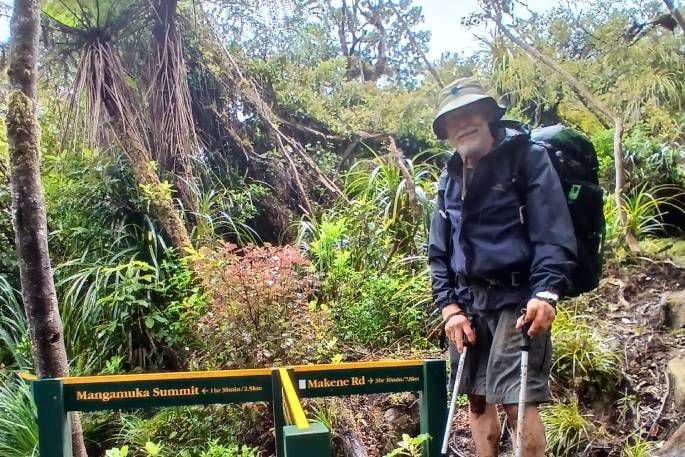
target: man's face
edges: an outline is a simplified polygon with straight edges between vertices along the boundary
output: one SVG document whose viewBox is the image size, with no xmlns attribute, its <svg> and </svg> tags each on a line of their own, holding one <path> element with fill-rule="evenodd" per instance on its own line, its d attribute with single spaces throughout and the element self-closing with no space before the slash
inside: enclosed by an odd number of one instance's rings
<svg viewBox="0 0 685 457">
<path fill-rule="evenodd" d="M 477 102 L 456 110 L 448 114 L 444 121 L 444 125 L 447 136 L 447 142 L 454 148 L 464 157 L 483 156 L 489 152 L 493 145 L 494 141 L 489 127 L 490 111 L 488 106 Z"/>
</svg>

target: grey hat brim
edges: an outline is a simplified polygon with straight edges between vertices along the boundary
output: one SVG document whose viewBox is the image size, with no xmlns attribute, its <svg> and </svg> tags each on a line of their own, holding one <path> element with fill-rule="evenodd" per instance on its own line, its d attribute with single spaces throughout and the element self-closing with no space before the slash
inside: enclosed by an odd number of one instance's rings
<svg viewBox="0 0 685 457">
<path fill-rule="evenodd" d="M 443 125 L 446 115 L 454 111 L 480 101 L 489 101 L 493 110 L 493 119 L 490 120 L 491 122 L 502 118 L 506 111 L 506 108 L 498 104 L 495 99 L 487 95 L 479 94 L 473 94 L 469 95 L 463 95 L 459 98 L 454 100 L 442 107 L 434 119 L 432 127 L 434 132 L 438 139 L 442 140 L 447 139 L 447 135 Z"/>
</svg>

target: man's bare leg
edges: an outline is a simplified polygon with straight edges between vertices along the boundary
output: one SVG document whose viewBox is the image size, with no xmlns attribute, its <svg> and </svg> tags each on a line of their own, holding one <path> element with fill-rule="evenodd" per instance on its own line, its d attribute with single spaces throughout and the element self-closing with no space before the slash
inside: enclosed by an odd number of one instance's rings
<svg viewBox="0 0 685 457">
<path fill-rule="evenodd" d="M 524 418 L 524 427 L 522 455 L 528 457 L 544 457 L 546 443 L 544 427 L 536 403 L 527 403 Z M 516 449 L 516 432 L 518 405 L 513 404 L 509 405 L 504 405 L 509 426 L 512 430 L 512 444 Z"/>
<path fill-rule="evenodd" d="M 487 404 L 484 396 L 476 395 L 469 395 L 470 410 L 469 421 L 477 452 L 479 457 L 496 457 L 498 454 L 498 443 L 500 435 L 500 426 L 496 406 L 492 404 Z"/>
</svg>

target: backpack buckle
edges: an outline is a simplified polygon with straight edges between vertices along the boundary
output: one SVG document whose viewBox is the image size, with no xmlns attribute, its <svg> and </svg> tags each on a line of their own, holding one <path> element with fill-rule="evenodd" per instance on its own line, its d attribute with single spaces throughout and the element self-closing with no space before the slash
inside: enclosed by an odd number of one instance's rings
<svg viewBox="0 0 685 457">
<path fill-rule="evenodd" d="M 523 206 L 519 206 L 519 220 L 522 225 L 525 225 L 525 212 L 526 205 L 521 205 Z"/>
<path fill-rule="evenodd" d="M 500 286 L 500 282 L 496 279 L 492 278 L 485 278 L 485 282 L 487 283 L 487 287 L 490 288 L 492 288 Z"/>
</svg>

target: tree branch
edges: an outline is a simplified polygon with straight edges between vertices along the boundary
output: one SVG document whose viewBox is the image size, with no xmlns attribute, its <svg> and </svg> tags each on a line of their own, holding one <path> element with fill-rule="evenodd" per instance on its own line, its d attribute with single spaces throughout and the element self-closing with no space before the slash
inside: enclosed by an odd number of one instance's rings
<svg viewBox="0 0 685 457">
<path fill-rule="evenodd" d="M 679 10 L 675 8 L 674 4 L 672 0 L 663 0 L 667 7 L 671 16 L 675 19 L 682 29 L 685 34 L 685 19 Z"/>
<path fill-rule="evenodd" d="M 637 239 L 632 231 L 627 227 L 627 216 L 623 207 L 623 197 L 625 182 L 625 173 L 623 156 L 622 139 L 624 131 L 624 121 L 622 116 L 615 112 L 596 97 L 583 83 L 552 59 L 539 51 L 512 32 L 502 21 L 503 14 L 497 0 L 485 0 L 485 4 L 490 6 L 495 13 L 494 15 L 488 8 L 483 7 L 486 17 L 494 21 L 502 33 L 511 41 L 518 46 L 533 60 L 541 63 L 556 73 L 565 83 L 569 85 L 580 100 L 587 108 L 600 115 L 598 117 L 605 126 L 613 123 L 614 131 L 615 198 L 618 216 L 622 226 L 625 230 L 626 241 L 632 252 L 639 252 L 640 250 Z"/>
<path fill-rule="evenodd" d="M 429 71 L 439 86 L 442 88 L 444 85 L 436 70 L 416 41 L 412 33 L 403 17 L 401 16 L 400 12 L 396 9 L 395 5 L 391 3 L 391 6 L 410 42 L 416 53 L 420 55 L 426 66 Z"/>
</svg>

